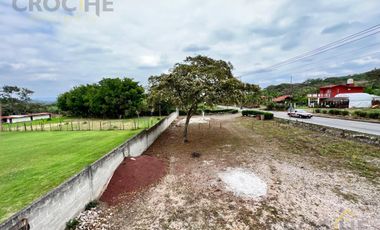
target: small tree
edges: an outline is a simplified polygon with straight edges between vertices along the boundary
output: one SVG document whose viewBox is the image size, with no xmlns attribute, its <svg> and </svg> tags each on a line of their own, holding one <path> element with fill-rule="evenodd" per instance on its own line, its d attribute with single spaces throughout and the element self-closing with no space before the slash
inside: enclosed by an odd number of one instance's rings
<svg viewBox="0 0 380 230">
<path fill-rule="evenodd" d="M 247 84 L 243 84 L 233 76 L 232 71 L 233 67 L 232 64 L 221 60 L 215 60 L 205 56 L 198 56 L 194 57 L 187 57 L 183 63 L 178 63 L 167 73 L 156 76 L 149 77 L 150 97 L 158 98 L 166 102 L 169 102 L 186 112 L 186 121 L 183 136 L 184 142 L 188 142 L 188 126 L 191 118 L 197 110 L 199 105 L 203 104 L 211 106 L 217 104 L 232 104 L 240 102 Z"/>
</svg>

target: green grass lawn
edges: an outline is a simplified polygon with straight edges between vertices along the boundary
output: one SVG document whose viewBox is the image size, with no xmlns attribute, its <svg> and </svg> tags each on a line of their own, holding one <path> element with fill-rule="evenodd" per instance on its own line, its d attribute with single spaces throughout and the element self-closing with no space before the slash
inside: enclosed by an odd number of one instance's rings
<svg viewBox="0 0 380 230">
<path fill-rule="evenodd" d="M 72 131 L 89 130 L 93 131 L 110 130 L 127 130 L 143 128 L 148 128 L 158 122 L 162 118 L 158 117 L 142 117 L 138 118 L 118 119 L 107 119 L 75 118 L 60 117 L 47 120 L 40 120 L 29 122 L 24 122 L 11 124 L 3 123 L 2 128 L 3 131 L 68 131 Z"/>
<path fill-rule="evenodd" d="M 129 138 L 141 131 L 142 130 L 116 131 L 96 131 L 68 132 L 64 131 L 58 132 L 6 132 L 0 133 L 0 223 L 4 220 L 59 185 L 67 179 L 79 172 L 84 168 L 97 160 L 108 152 L 122 143 Z"/>
</svg>

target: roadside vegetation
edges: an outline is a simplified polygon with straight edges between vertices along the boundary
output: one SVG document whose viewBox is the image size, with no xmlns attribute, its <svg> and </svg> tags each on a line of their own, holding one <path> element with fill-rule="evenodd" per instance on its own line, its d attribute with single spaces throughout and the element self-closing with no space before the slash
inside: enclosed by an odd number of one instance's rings
<svg viewBox="0 0 380 230">
<path fill-rule="evenodd" d="M 26 206 L 36 199 L 45 194 L 101 157 L 108 152 L 142 130 L 140 129 L 125 131 L 112 131 L 106 132 L 102 131 L 82 132 L 4 132 L 0 133 L 0 192 L 1 196 L 0 203 L 0 222 L 8 217 Z"/>
<path fill-rule="evenodd" d="M 334 116 L 340 116 L 357 118 L 368 119 L 375 119 L 379 120 L 380 118 L 380 109 L 323 109 L 317 108 L 315 109 L 310 109 L 308 110 L 313 110 L 317 114 L 324 114 Z"/>
<path fill-rule="evenodd" d="M 252 119 L 244 119 L 240 122 L 248 128 L 253 129 L 255 133 L 263 136 L 267 139 L 277 143 L 283 150 L 293 154 L 298 154 L 307 155 L 315 158 L 315 164 L 325 168 L 327 161 L 335 163 L 328 165 L 334 165 L 339 169 L 347 168 L 375 183 L 379 183 L 380 171 L 380 148 L 375 146 L 359 143 L 352 141 L 339 138 L 292 126 L 293 125 L 279 123 L 275 121 L 258 122 Z"/>
</svg>

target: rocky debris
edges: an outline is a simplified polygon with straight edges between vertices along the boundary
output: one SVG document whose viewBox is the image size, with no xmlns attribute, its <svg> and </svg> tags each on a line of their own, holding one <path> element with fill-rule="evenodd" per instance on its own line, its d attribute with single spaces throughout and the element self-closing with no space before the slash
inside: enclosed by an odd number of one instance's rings
<svg viewBox="0 0 380 230">
<path fill-rule="evenodd" d="M 93 208 L 93 209 L 85 211 L 84 211 L 78 215 L 77 219 L 79 222 L 79 224 L 76 229 L 83 230 L 94 230 L 92 229 L 106 230 L 111 229 L 110 223 L 112 223 L 113 222 L 109 220 L 111 220 L 113 215 L 110 209 L 106 209 L 105 211 L 99 208 Z"/>
</svg>

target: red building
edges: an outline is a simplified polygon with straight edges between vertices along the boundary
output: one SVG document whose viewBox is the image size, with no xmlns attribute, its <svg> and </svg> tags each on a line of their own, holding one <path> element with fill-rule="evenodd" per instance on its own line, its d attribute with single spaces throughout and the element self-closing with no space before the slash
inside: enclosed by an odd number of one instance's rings
<svg viewBox="0 0 380 230">
<path fill-rule="evenodd" d="M 323 98 L 332 98 L 336 96 L 337 94 L 350 93 L 363 93 L 364 91 L 364 87 L 358 86 L 353 85 L 355 84 L 347 84 L 345 85 L 335 85 L 325 86 L 320 88 L 320 95 L 323 95 Z"/>
<path fill-rule="evenodd" d="M 324 102 L 334 97 L 339 94 L 360 93 L 364 93 L 364 87 L 360 86 L 355 86 L 353 79 L 349 79 L 345 85 L 331 85 L 325 86 L 320 88 L 320 90 L 319 94 L 309 94 L 308 97 L 308 103 L 309 107 L 314 107 L 312 106 L 320 105 Z"/>
</svg>

